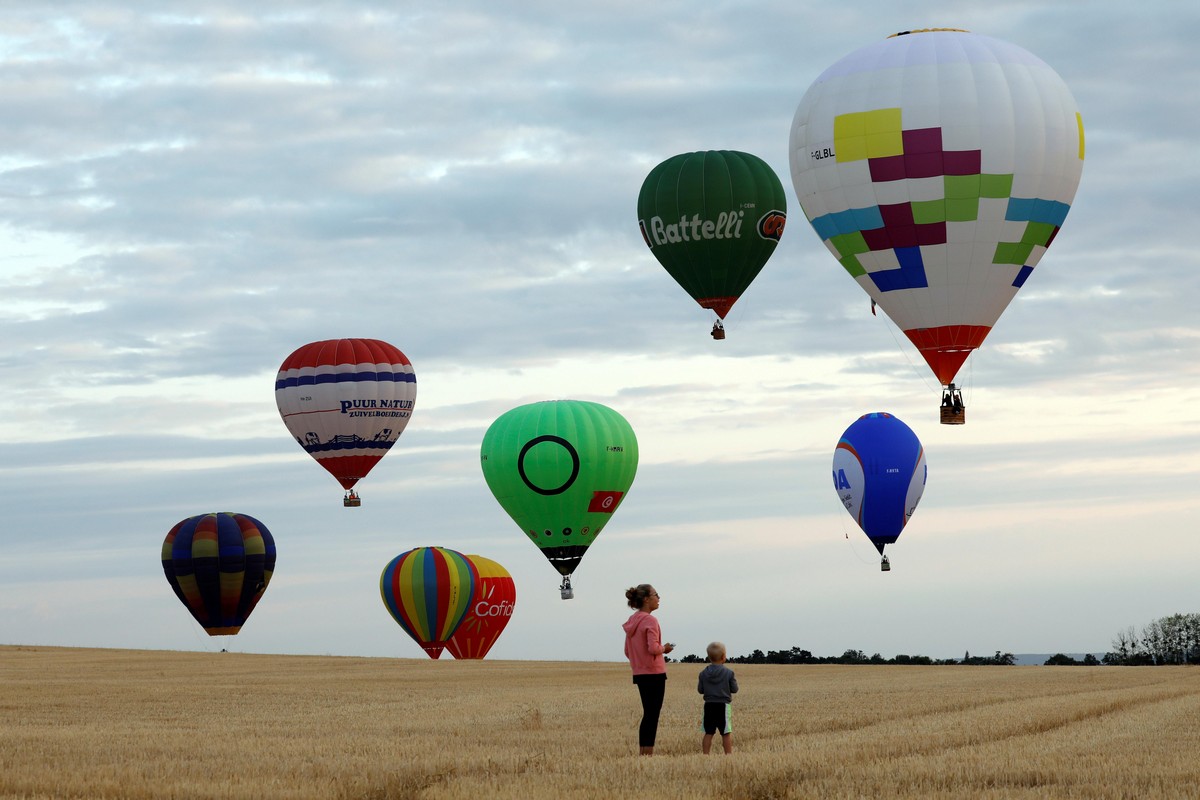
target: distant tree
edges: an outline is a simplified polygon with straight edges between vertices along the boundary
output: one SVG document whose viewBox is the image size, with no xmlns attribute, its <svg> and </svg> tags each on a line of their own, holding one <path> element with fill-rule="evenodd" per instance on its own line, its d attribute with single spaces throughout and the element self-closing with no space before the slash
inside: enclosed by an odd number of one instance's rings
<svg viewBox="0 0 1200 800">
<path fill-rule="evenodd" d="M 1046 660 L 1043 665 L 1050 666 L 1067 666 L 1080 665 L 1081 662 L 1071 657 L 1061 653 L 1057 653 Z"/>
<path fill-rule="evenodd" d="M 1015 664 L 1016 658 L 1012 653 L 1001 653 L 998 649 L 993 656 L 971 657 L 968 651 L 965 655 L 962 664 L 967 665 L 1001 665 L 1010 666 Z"/>
<path fill-rule="evenodd" d="M 1126 666 L 1141 665 L 1189 664 L 1200 663 L 1200 614 L 1181 614 L 1177 613 L 1154 621 L 1144 626 L 1139 635 L 1132 627 L 1118 633 L 1112 643 L 1113 650 L 1105 654 L 1103 663 Z"/>
<path fill-rule="evenodd" d="M 1111 644 L 1113 650 L 1107 653 L 1104 658 L 1104 663 L 1118 665 L 1128 665 L 1140 651 L 1141 645 L 1134 628 L 1131 626 L 1126 629 L 1118 632 Z"/>
<path fill-rule="evenodd" d="M 736 663 L 763 664 L 767 662 L 766 656 L 761 649 L 755 649 L 751 654 L 728 659 L 730 661 Z"/>
<path fill-rule="evenodd" d="M 1083 664 L 1089 666 L 1097 666 L 1101 664 L 1094 654 L 1090 653 L 1084 655 Z"/>
<path fill-rule="evenodd" d="M 863 651 L 854 649 L 846 649 L 840 658 L 839 663 L 854 664 L 868 663 L 868 658 Z"/>
<path fill-rule="evenodd" d="M 791 657 L 791 663 L 801 664 L 816 663 L 816 660 L 810 651 L 793 646 L 790 651 Z"/>
<path fill-rule="evenodd" d="M 891 661 L 891 663 L 902 665 L 929 665 L 934 663 L 930 657 L 924 656 L 911 656 L 903 654 L 897 654 Z"/>
</svg>

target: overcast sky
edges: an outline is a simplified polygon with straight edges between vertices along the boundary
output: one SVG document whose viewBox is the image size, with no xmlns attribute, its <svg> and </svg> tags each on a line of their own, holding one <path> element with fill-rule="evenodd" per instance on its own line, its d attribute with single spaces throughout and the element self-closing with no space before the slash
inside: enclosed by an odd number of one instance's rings
<svg viewBox="0 0 1200 800">
<path fill-rule="evenodd" d="M 1200 611 L 1196 574 L 1200 467 L 1200 261 L 1195 250 L 1200 116 L 1200 12 L 1186 4 L 1108 2 L 678 2 L 375 4 L 63 2 L 0 6 L 0 461 L 0 643 L 424 657 L 381 605 L 378 574 L 392 557 L 414 546 L 442 545 L 503 563 L 517 580 L 517 610 L 491 658 L 621 660 L 625 587 L 650 581 L 663 596 L 657 617 L 682 656 L 721 638 L 733 654 L 798 646 L 826 656 L 852 648 L 889 655 L 1106 651 L 1117 632 L 1172 613 Z M 1025 46 L 1057 69 L 1076 96 L 1088 137 L 1082 181 L 1064 229 L 961 377 L 970 411 L 965 427 L 937 425 L 938 385 L 916 352 L 848 277 L 805 221 L 791 186 L 787 144 L 793 112 L 811 81 L 839 57 L 900 30 L 961 27 Z M 639 438 L 641 467 L 626 500 L 575 573 L 576 600 L 560 601 L 557 574 L 492 498 L 478 465 L 481 436 L 496 416 L 521 403 L 563 397 L 603 402 L 626 416 Z M 790 223 L 773 257 L 727 319 L 727 340 L 709 339 L 710 319 L 655 262 L 637 230 L 636 197 L 647 171 L 671 154 L 704 149 L 748 150 L 770 163 L 787 189 Z M 399 442 L 360 486 L 362 508 L 343 509 L 339 485 L 295 444 L 276 412 L 272 382 L 283 359 L 302 343 L 345 336 L 386 339 L 410 357 L 419 382 L 415 413 Z M 179 519 L 219 509 L 253 514 L 271 528 L 279 551 L 274 581 L 239 636 L 208 638 L 173 595 L 159 563 L 161 540 Z M 921 437 L 930 467 L 927 491 L 882 574 L 873 548 L 842 508 L 829 478 L 833 449 L 845 427 L 866 411 L 894 412 Z"/>
</svg>

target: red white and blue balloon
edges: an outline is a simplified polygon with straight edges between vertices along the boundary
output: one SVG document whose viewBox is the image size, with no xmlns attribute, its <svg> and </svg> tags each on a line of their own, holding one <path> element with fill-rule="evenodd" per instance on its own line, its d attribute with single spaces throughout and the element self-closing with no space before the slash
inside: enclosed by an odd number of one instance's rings
<svg viewBox="0 0 1200 800">
<path fill-rule="evenodd" d="M 416 378 L 410 360 L 395 346 L 376 339 L 340 339 L 314 342 L 300 347 L 285 359 L 278 372 L 275 388 L 277 407 L 285 425 L 303 449 L 336 478 L 344 489 L 349 490 L 388 452 L 407 425 L 415 405 Z"/>
</svg>

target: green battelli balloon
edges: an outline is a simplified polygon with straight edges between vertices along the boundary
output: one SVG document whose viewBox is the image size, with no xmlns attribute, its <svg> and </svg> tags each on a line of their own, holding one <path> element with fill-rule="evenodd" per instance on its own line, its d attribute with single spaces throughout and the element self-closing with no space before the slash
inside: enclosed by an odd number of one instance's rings
<svg viewBox="0 0 1200 800">
<path fill-rule="evenodd" d="M 638 463 L 638 444 L 631 426 L 619 413 L 595 402 L 561 400 L 532 403 L 514 408 L 497 418 L 484 435 L 481 451 L 481 465 L 486 482 L 502 507 L 563 576 L 570 576 L 624 498 L 633 481 Z"/>
<path fill-rule="evenodd" d="M 644 180 L 638 200 L 638 218 L 643 238 L 663 267 L 701 307 L 711 309 L 722 319 L 762 269 L 780 240 L 786 220 L 786 198 L 780 179 L 764 161 L 753 155 L 736 151 L 702 151 L 673 156 L 655 167 Z"/>
</svg>

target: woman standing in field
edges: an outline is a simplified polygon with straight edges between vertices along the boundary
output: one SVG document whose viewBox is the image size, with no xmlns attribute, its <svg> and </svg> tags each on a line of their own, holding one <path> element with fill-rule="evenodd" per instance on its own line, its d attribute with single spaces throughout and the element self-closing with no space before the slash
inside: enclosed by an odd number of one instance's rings
<svg viewBox="0 0 1200 800">
<path fill-rule="evenodd" d="M 641 584 L 626 591 L 627 605 L 636 610 L 623 625 L 626 636 L 624 650 L 633 672 L 633 682 L 638 688 L 644 713 L 639 726 L 639 751 L 641 755 L 653 755 L 659 717 L 665 694 L 666 669 L 664 655 L 673 651 L 674 644 L 662 642 L 659 623 L 652 615 L 660 606 L 660 596 L 650 584 Z"/>
</svg>

